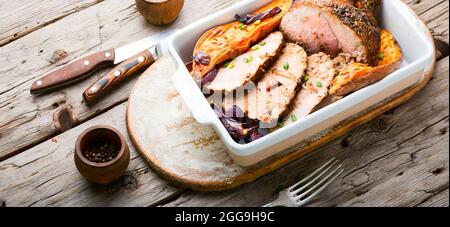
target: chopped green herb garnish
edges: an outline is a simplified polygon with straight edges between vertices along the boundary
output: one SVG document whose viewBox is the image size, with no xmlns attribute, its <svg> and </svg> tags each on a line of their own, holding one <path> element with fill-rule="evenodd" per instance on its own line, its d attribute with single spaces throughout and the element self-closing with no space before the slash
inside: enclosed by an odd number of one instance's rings
<svg viewBox="0 0 450 227">
<path fill-rule="evenodd" d="M 236 65 L 232 62 L 230 62 L 230 64 L 228 66 L 229 69 L 233 69 L 235 66 Z"/>
<path fill-rule="evenodd" d="M 292 122 L 296 122 L 298 119 L 296 115 L 291 115 L 291 118 Z"/>
<path fill-rule="evenodd" d="M 288 70 L 290 66 L 289 63 L 290 62 L 285 62 L 285 64 L 283 66 L 284 69 L 287 70 Z"/>
<path fill-rule="evenodd" d="M 240 23 L 239 28 L 242 30 L 246 29 L 247 27 L 248 26 L 242 23 Z"/>
<path fill-rule="evenodd" d="M 264 46 L 268 43 L 265 41 L 262 42 L 258 45 L 263 46 Z"/>
<path fill-rule="evenodd" d="M 381 52 L 377 54 L 377 58 L 380 60 L 383 60 L 385 56 L 383 52 L 382 54 Z"/>
<path fill-rule="evenodd" d="M 246 63 L 249 63 L 253 61 L 253 57 L 252 56 L 248 56 L 250 57 L 244 59 L 245 64 Z"/>
<path fill-rule="evenodd" d="M 284 126 L 284 122 L 278 122 L 277 126 L 280 128 L 283 128 Z"/>
<path fill-rule="evenodd" d="M 227 61 L 229 62 L 225 62 L 223 65 L 223 69 L 224 68 L 230 67 L 229 66 L 231 62 L 232 61 Z"/>
<path fill-rule="evenodd" d="M 305 75 L 304 78 L 304 82 L 307 82 L 309 79 L 309 75 Z"/>
<path fill-rule="evenodd" d="M 316 85 L 318 86 L 316 87 L 322 88 L 323 86 L 322 82 L 318 81 Z"/>
<path fill-rule="evenodd" d="M 253 23 L 256 25 L 257 25 L 261 24 L 261 20 L 257 20 Z"/>
<path fill-rule="evenodd" d="M 260 49 L 260 47 L 256 45 L 251 48 L 253 51 L 256 51 Z"/>
</svg>

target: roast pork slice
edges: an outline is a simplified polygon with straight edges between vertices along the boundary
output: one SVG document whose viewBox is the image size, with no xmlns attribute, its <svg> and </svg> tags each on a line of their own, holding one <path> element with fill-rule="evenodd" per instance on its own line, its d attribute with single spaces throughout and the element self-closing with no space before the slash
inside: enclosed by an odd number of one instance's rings
<svg viewBox="0 0 450 227">
<path fill-rule="evenodd" d="M 379 32 L 377 28 L 377 22 L 371 11 L 366 8 L 375 4 L 370 0 L 350 1 L 352 0 L 298 0 L 294 4 L 287 15 L 285 15 L 281 23 L 280 29 L 288 40 L 299 44 L 306 49 L 309 54 L 321 52 L 327 53 L 333 58 L 337 56 L 341 52 L 349 54 L 359 62 L 366 63 L 373 63 L 379 48 Z"/>
<path fill-rule="evenodd" d="M 250 81 L 257 81 L 267 68 L 271 62 L 278 56 L 283 47 L 284 39 L 283 34 L 278 31 L 273 33 L 251 48 L 248 52 L 225 64 L 220 68 L 214 80 L 210 84 L 206 85 L 206 88 L 215 92 L 220 91 L 231 92 L 246 85 Z"/>
<path fill-rule="evenodd" d="M 225 103 L 228 109 L 233 105 L 239 106 L 246 114 L 251 119 L 258 120 L 268 126 L 275 127 L 279 118 L 283 116 L 294 98 L 301 84 L 302 78 L 304 77 L 307 66 L 307 55 L 305 50 L 298 45 L 292 43 L 288 43 L 274 64 L 262 77 L 257 86 L 252 88 L 247 92 L 236 92 L 235 102 L 226 99 Z"/>
<path fill-rule="evenodd" d="M 335 67 L 336 71 L 337 69 L 337 75 L 344 68 L 351 64 L 356 62 L 356 59 L 351 56 L 350 54 L 346 53 L 340 53 L 338 56 L 333 59 L 333 63 Z"/>
<path fill-rule="evenodd" d="M 285 125 L 290 124 L 302 119 L 312 113 L 316 106 L 320 104 L 324 98 L 328 95 L 328 88 L 330 87 L 331 83 L 335 76 L 336 72 L 334 68 L 333 62 L 330 57 L 330 56 L 324 53 L 317 53 L 319 54 L 314 54 L 308 57 L 308 66 L 305 81 L 302 88 L 295 98 L 293 105 L 293 109 L 291 113 L 286 117 Z"/>
</svg>

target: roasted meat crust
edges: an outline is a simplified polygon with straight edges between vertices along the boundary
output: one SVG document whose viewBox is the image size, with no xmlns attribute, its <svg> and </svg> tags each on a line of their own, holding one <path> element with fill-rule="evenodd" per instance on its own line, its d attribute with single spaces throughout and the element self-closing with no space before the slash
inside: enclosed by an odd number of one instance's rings
<svg viewBox="0 0 450 227">
<path fill-rule="evenodd" d="M 330 94 L 336 96 L 343 96 L 375 83 L 384 78 L 399 68 L 402 62 L 402 55 L 401 50 L 392 34 L 385 30 L 381 30 L 381 43 L 378 55 L 379 59 L 376 67 L 372 67 L 365 64 L 357 63 L 353 63 L 343 68 L 339 75 L 334 80 L 330 89 Z"/>
<path fill-rule="evenodd" d="M 283 20 L 280 28 L 289 41 L 304 44 L 303 40 L 299 40 L 299 35 L 295 29 L 295 23 L 299 23 L 301 22 L 293 20 L 295 14 L 294 11 L 304 6 L 312 8 L 337 18 L 343 26 L 350 28 L 360 40 L 353 40 L 354 45 L 362 45 L 365 51 L 359 61 L 365 63 L 374 64 L 377 52 L 379 48 L 379 33 L 378 24 L 374 14 L 379 2 L 375 0 L 361 0 L 357 1 L 347 0 L 298 0 L 294 2 L 290 11 Z M 335 50 L 327 50 L 327 47 L 326 47 L 321 50 L 335 57 L 337 53 Z M 308 21 L 300 23 L 310 23 L 316 18 L 308 18 Z M 336 37 L 339 45 L 341 45 L 342 40 L 338 40 L 343 37 Z M 334 33 L 333 26 L 331 28 L 330 34 Z M 332 40 L 329 36 L 327 40 Z M 297 15 L 298 17 L 302 15 Z"/>
</svg>

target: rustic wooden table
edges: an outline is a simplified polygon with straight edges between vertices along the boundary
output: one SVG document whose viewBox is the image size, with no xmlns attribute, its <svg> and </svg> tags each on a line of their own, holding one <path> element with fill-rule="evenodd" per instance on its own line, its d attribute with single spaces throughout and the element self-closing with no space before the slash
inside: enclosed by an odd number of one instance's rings
<svg viewBox="0 0 450 227">
<path fill-rule="evenodd" d="M 109 1 L 97 0 L 44 0 L 14 1 L 0 0 L 0 113 L 0 206 L 259 206 L 272 199 L 280 189 L 290 185 L 328 159 L 335 156 L 344 161 L 346 172 L 308 206 L 449 206 L 449 76 L 448 42 L 449 38 L 449 2 L 445 0 L 405 0 L 428 25 L 436 39 L 440 50 L 433 79 L 427 87 L 406 104 L 391 111 L 324 147 L 252 183 L 230 191 L 209 193 L 192 191 L 171 185 L 153 172 L 131 145 L 132 159 L 126 175 L 109 186 L 97 186 L 85 181 L 76 170 L 73 159 L 74 145 L 77 136 L 87 127 L 98 124 L 112 125 L 126 135 L 125 112 L 128 96 L 134 81 L 128 81 L 94 106 L 87 106 L 82 100 L 82 91 L 98 77 L 103 71 L 76 85 L 54 93 L 36 96 L 31 96 L 28 91 L 32 81 L 58 67 L 84 55 L 144 38 L 160 29 L 147 24 L 135 9 L 134 0 Z M 181 16 L 170 28 L 182 27 L 239 0 L 187 0 Z M 77 120 L 73 128 L 64 132 L 58 130 L 53 120 L 53 112 L 70 106 Z"/>
</svg>

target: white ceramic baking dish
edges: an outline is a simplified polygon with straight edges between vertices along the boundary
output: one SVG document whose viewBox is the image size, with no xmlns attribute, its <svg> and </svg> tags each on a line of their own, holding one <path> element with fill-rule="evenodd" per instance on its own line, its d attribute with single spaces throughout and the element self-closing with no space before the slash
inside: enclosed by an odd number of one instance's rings
<svg viewBox="0 0 450 227">
<path fill-rule="evenodd" d="M 272 1 L 268 0 L 244 0 L 210 16 L 204 18 L 184 28 L 172 36 L 168 43 L 168 49 L 177 64 L 177 70 L 173 78 L 174 84 L 193 116 L 199 123 L 213 126 L 228 148 L 231 156 L 239 165 L 246 166 L 253 165 L 294 145 L 350 117 L 359 113 L 405 89 L 421 81 L 424 77 L 434 67 L 434 46 L 428 30 L 411 9 L 400 0 L 384 0 L 380 11 L 379 20 L 381 27 L 386 28 L 393 34 L 401 46 L 404 56 L 404 63 L 401 68 L 378 83 L 358 91 L 331 105 L 324 108 L 293 124 L 278 130 L 256 141 L 244 145 L 236 143 L 229 134 L 218 118 L 184 64 L 191 61 L 194 46 L 202 34 L 212 27 L 227 23 L 234 20 L 234 15 L 252 12 Z"/>
</svg>

